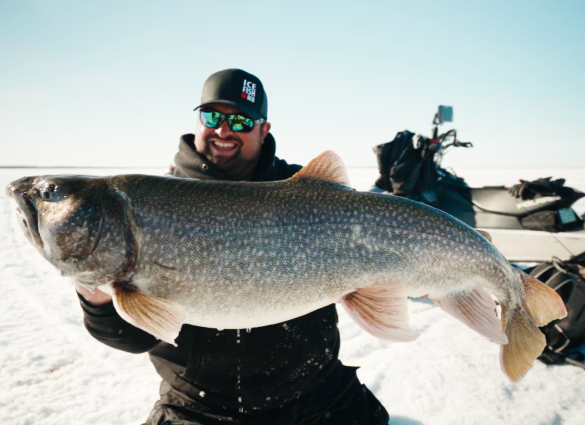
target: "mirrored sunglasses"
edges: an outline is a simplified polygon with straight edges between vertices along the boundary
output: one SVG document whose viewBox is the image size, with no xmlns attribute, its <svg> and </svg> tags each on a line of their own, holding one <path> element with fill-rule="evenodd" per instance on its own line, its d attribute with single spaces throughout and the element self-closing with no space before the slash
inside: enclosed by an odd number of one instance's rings
<svg viewBox="0 0 585 425">
<path fill-rule="evenodd" d="M 267 121 L 263 118 L 256 120 L 254 120 L 242 114 L 226 114 L 212 110 L 200 110 L 200 120 L 203 125 L 209 128 L 219 128 L 226 119 L 228 126 L 233 132 L 251 132 L 255 125 L 259 125 Z"/>
</svg>

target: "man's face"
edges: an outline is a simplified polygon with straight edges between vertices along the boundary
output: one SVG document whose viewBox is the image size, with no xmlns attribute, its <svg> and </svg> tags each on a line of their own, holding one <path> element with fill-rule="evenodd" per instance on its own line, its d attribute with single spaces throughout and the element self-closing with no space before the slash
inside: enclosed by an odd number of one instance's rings
<svg viewBox="0 0 585 425">
<path fill-rule="evenodd" d="M 216 129 L 205 127 L 199 119 L 195 135 L 195 146 L 197 151 L 205 156 L 221 170 L 230 176 L 231 180 L 245 180 L 252 177 L 259 159 L 263 142 L 270 129 L 270 123 L 266 123 L 262 126 L 256 125 L 251 132 L 235 132 L 230 129 L 226 120 Z M 221 104 L 210 104 L 204 109 L 211 109 L 225 114 L 238 113 L 243 113 L 235 107 Z"/>
</svg>

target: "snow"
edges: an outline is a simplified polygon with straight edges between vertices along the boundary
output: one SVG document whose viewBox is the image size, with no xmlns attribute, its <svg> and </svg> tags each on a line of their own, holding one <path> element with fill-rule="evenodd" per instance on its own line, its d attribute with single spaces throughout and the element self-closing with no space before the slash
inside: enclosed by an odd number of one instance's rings
<svg viewBox="0 0 585 425">
<path fill-rule="evenodd" d="M 63 277 L 35 251 L 25 238 L 17 224 L 12 201 L 0 194 L 0 417 L 5 425 L 62 424 L 98 425 L 143 423 L 157 398 L 160 380 L 146 354 L 134 355 L 112 349 L 94 340 L 84 329 L 82 313 L 72 283 Z M 585 416 L 585 370 L 571 366 L 546 366 L 538 361 L 521 383 L 513 384 L 507 381 L 499 367 L 499 346 L 478 335 L 428 301 L 408 301 L 412 330 L 423 333 L 417 341 L 410 343 L 392 343 L 376 339 L 362 331 L 340 308 L 341 358 L 345 365 L 362 366 L 357 375 L 378 397 L 390 413 L 393 425 L 442 424 L 457 425 L 506 423 L 511 424 L 583 424 Z M 530 169 L 459 169 L 457 173 L 473 185 L 514 184 L 520 177 L 529 180 L 539 177 L 565 177 L 568 185 L 585 191 L 585 169 L 534 170 Z M 105 175 L 126 173 L 163 174 L 162 169 L 0 169 L 0 187 L 24 175 L 61 174 Z M 358 190 L 369 190 L 378 174 L 374 168 L 348 169 L 351 182 Z M 585 210 L 585 201 L 580 201 L 575 208 L 581 215 Z"/>
</svg>

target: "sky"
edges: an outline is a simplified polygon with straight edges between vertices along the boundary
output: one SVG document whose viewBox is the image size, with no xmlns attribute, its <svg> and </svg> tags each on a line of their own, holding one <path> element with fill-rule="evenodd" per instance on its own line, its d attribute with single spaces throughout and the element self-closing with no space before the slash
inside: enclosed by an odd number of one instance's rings
<svg viewBox="0 0 585 425">
<path fill-rule="evenodd" d="M 392 140 L 397 132 L 405 129 L 430 136 L 432 119 L 439 104 L 454 107 L 454 122 L 442 129 L 457 128 L 459 139 L 473 142 L 473 149 L 458 149 L 445 156 L 443 164 L 454 167 L 585 167 L 585 1 L 449 1 L 258 1 L 143 1 L 1 0 L 0 5 L 0 165 L 67 166 L 168 167 L 172 162 L 181 135 L 195 131 L 197 116 L 193 107 L 198 106 L 204 81 L 211 73 L 228 68 L 241 68 L 261 78 L 269 100 L 268 116 L 277 144 L 277 155 L 291 163 L 305 164 L 325 150 L 335 150 L 348 166 L 377 166 L 371 147 Z"/>
</svg>

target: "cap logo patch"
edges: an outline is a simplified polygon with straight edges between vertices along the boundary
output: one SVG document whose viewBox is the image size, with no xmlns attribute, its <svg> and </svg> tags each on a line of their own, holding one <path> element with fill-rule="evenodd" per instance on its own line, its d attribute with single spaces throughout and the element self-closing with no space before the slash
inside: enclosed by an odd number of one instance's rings
<svg viewBox="0 0 585 425">
<path fill-rule="evenodd" d="M 252 102 L 253 103 L 255 102 L 256 90 L 257 85 L 254 83 L 250 81 L 244 80 L 243 85 L 242 93 L 241 96 L 242 98 Z"/>
</svg>

